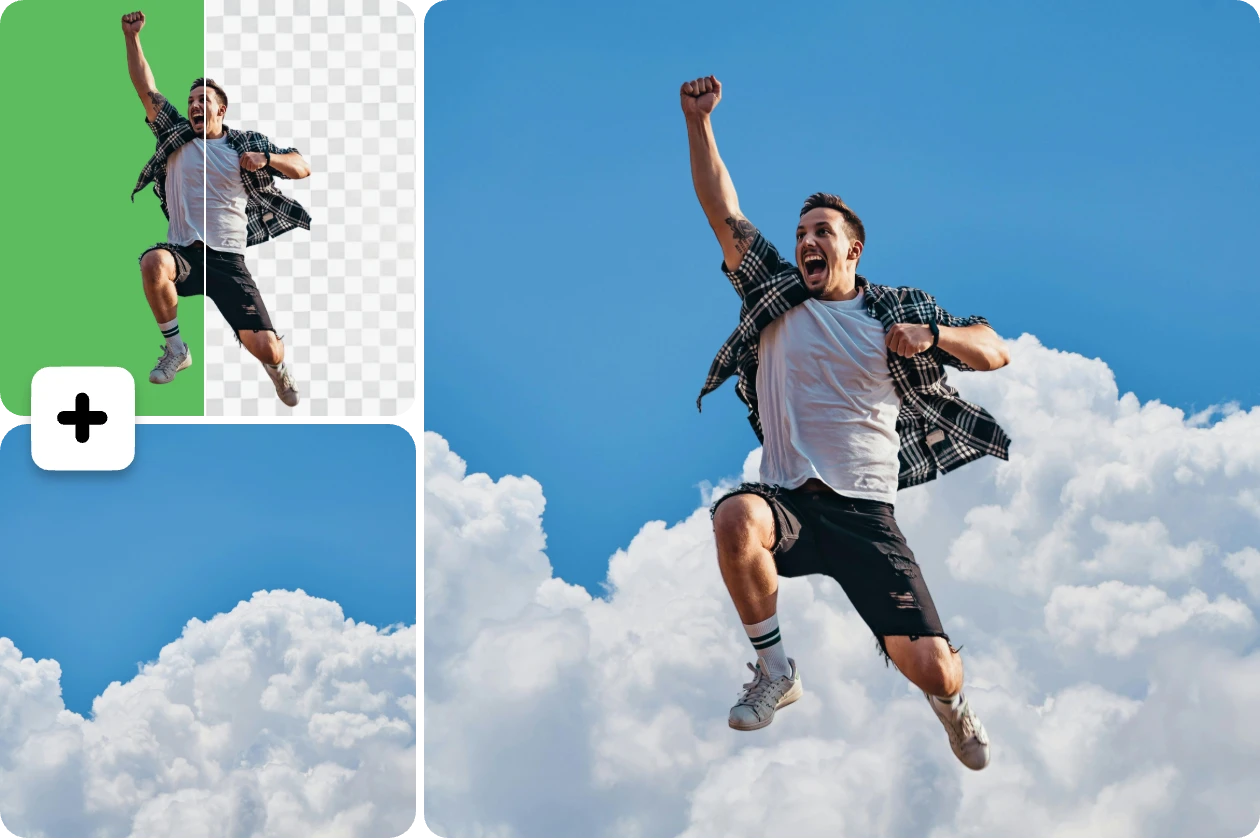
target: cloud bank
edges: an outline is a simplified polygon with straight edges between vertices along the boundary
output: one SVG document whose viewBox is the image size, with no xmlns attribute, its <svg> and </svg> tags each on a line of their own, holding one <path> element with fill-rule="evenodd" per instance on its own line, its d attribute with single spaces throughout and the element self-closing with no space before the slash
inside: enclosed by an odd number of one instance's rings
<svg viewBox="0 0 1260 840">
<path fill-rule="evenodd" d="M 25 659 L 9 639 L 0 638 L 0 817 L 11 832 L 25 836 L 395 836 L 408 828 L 416 813 L 416 628 L 377 628 L 345 618 L 338 604 L 296 591 L 261 592 L 207 621 L 194 620 L 128 683 L 112 683 L 94 702 L 91 720 L 65 709 L 60 697 L 60 666 L 54 661 Z"/>
<path fill-rule="evenodd" d="M 786 648 L 799 664 L 807 693 L 763 731 L 737 734 L 725 724 L 752 653 L 719 579 L 705 501 L 681 523 L 650 522 L 609 561 L 605 599 L 553 577 L 544 550 L 543 489 L 529 477 L 472 475 L 437 433 L 425 437 L 425 820 L 442 835 L 1141 835 L 1242 836 L 1260 819 L 1260 658 L 1255 611 L 1260 604 L 1260 408 L 1223 407 L 1194 416 L 1120 392 L 1106 364 L 1044 347 L 1026 335 L 1011 343 L 1012 365 L 997 373 L 950 374 L 960 391 L 993 411 L 1015 440 L 1009 463 L 987 459 L 899 496 L 897 512 L 954 642 L 963 644 L 968 691 L 993 740 L 992 766 L 977 774 L 958 765 L 924 699 L 876 655 L 872 637 L 836 584 L 824 578 L 783 581 L 779 612 Z M 743 465 L 750 478 L 759 462 L 755 451 Z"/>
</svg>

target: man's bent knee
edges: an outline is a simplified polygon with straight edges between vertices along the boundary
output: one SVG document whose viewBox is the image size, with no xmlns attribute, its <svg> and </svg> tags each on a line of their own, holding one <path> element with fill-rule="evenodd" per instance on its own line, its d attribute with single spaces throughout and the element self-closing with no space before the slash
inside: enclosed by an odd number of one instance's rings
<svg viewBox="0 0 1260 840">
<path fill-rule="evenodd" d="M 884 641 L 885 649 L 900 671 L 921 689 L 936 696 L 948 696 L 961 690 L 961 664 L 955 652 L 944 638 L 930 636 L 914 639 L 904 636 L 885 636 Z"/>
<path fill-rule="evenodd" d="M 142 277 L 147 283 L 157 283 L 166 280 L 174 281 L 176 270 L 174 259 L 165 249 L 153 249 L 144 254 L 140 262 Z"/>
<path fill-rule="evenodd" d="M 714 513 L 713 526 L 718 545 L 737 545 L 750 539 L 768 550 L 773 550 L 775 538 L 775 525 L 773 513 L 767 501 L 754 493 L 740 493 L 729 497 L 719 504 Z"/>
<path fill-rule="evenodd" d="M 264 363 L 274 365 L 279 364 L 283 359 L 283 344 L 274 332 L 266 330 L 240 330 L 237 337 L 255 358 Z"/>
<path fill-rule="evenodd" d="M 963 687 L 955 669 L 937 664 L 930 666 L 921 674 L 917 684 L 925 691 L 930 694 L 941 697 L 946 697 L 958 693 Z"/>
<path fill-rule="evenodd" d="M 278 340 L 274 339 L 265 343 L 258 357 L 267 364 L 278 365 L 283 359 L 283 349 L 281 344 Z"/>
</svg>

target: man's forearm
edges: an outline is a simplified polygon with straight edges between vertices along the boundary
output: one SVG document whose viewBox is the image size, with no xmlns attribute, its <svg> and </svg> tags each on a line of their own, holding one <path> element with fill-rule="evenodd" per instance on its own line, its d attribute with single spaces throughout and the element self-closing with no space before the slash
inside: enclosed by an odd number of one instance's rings
<svg viewBox="0 0 1260 840">
<path fill-rule="evenodd" d="M 125 35 L 127 55 L 128 72 L 134 87 L 143 100 L 147 100 L 148 92 L 158 90 L 150 68 L 143 54 L 139 39 L 139 33 Z"/>
<path fill-rule="evenodd" d="M 989 327 L 983 324 L 976 324 L 968 327 L 952 327 L 940 326 L 938 346 L 970 367 L 980 371 L 989 371 L 998 369 L 1009 363 L 1009 354 L 1002 339 Z"/>
<path fill-rule="evenodd" d="M 293 152 L 285 154 L 270 155 L 270 168 L 275 169 L 285 176 L 291 179 L 302 179 L 310 176 L 310 168 L 299 152 Z"/>
<path fill-rule="evenodd" d="M 737 194 L 728 172 L 719 155 L 709 115 L 688 116 L 687 125 L 693 183 L 699 201 L 712 227 L 718 232 L 728 224 L 727 219 L 738 215 L 739 210 Z"/>
</svg>

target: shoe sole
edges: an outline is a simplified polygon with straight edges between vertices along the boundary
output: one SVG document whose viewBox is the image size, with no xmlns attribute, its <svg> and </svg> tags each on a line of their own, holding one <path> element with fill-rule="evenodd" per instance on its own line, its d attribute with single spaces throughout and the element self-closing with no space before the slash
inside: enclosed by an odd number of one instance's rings
<svg viewBox="0 0 1260 840">
<path fill-rule="evenodd" d="M 177 367 L 175 373 L 177 375 L 181 371 L 190 367 L 192 363 L 191 358 L 191 354 L 185 358 L 184 363 Z M 168 384 L 174 380 L 175 376 L 165 382 L 154 380 L 151 373 L 149 380 L 151 384 Z"/>
<path fill-rule="evenodd" d="M 728 725 L 733 729 L 740 731 L 754 731 L 767 726 L 773 722 L 775 715 L 781 709 L 799 700 L 803 695 L 802 683 L 798 677 L 791 689 L 780 700 L 776 706 L 774 712 L 763 721 L 747 725 L 738 725 L 728 719 Z"/>
</svg>

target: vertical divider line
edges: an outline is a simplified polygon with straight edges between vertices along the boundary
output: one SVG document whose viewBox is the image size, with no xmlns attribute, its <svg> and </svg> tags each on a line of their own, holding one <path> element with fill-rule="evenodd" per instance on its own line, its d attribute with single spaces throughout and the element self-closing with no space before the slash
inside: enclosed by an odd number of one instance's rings
<svg viewBox="0 0 1260 840">
<path fill-rule="evenodd" d="M 201 350 L 203 372 L 202 376 L 203 394 L 203 419 L 208 415 L 208 367 L 207 363 L 209 318 L 207 310 L 210 299 L 208 285 L 208 242 L 203 241 L 203 344 Z M 207 212 L 208 194 L 208 144 L 203 136 L 202 148 L 203 156 L 203 179 L 202 236 L 208 238 L 208 216 Z M 203 31 L 203 70 L 201 75 L 203 79 L 208 78 L 208 64 L 207 60 L 208 34 L 207 9 L 206 0 L 201 0 Z M 203 127 L 208 128 L 208 117 L 203 117 Z M 203 115 L 206 106 L 203 102 Z"/>
</svg>

